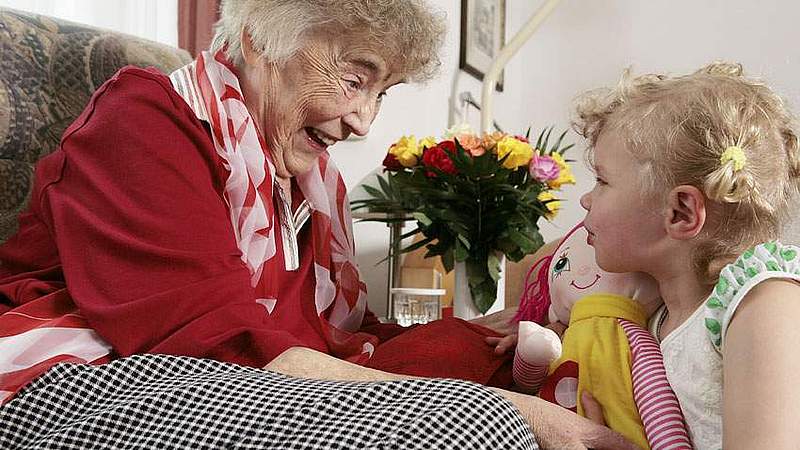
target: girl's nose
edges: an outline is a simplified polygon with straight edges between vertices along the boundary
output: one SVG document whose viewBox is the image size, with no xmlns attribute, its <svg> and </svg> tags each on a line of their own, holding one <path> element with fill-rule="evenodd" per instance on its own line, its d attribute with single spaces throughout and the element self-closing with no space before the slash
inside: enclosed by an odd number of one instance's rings
<svg viewBox="0 0 800 450">
<path fill-rule="evenodd" d="M 591 192 L 585 192 L 580 198 L 580 204 L 585 210 L 589 211 L 591 206 Z"/>
<path fill-rule="evenodd" d="M 578 274 L 581 276 L 585 276 L 586 275 L 590 272 L 591 268 L 588 266 L 583 266 L 578 270 Z"/>
</svg>

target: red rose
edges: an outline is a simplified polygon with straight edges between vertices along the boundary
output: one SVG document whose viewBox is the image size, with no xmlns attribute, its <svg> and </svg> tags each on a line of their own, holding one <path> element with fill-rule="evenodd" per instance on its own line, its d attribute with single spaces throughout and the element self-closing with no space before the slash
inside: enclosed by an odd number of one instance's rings
<svg viewBox="0 0 800 450">
<path fill-rule="evenodd" d="M 388 152 L 382 163 L 386 171 L 398 171 L 404 168 L 398 160 L 397 160 L 396 156 Z"/>
<path fill-rule="evenodd" d="M 456 174 L 457 170 L 450 156 L 456 154 L 456 147 L 454 141 L 443 141 L 436 146 L 426 150 L 423 154 L 423 163 L 425 166 L 437 168 L 443 172 L 450 174 Z M 425 174 L 430 177 L 437 175 L 433 172 L 429 171 Z"/>
</svg>

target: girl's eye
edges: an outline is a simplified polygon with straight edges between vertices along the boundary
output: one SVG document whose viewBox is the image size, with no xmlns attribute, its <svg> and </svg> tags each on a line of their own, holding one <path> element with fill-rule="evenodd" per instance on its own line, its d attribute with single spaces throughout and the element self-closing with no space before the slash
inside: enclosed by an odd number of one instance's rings
<svg viewBox="0 0 800 450">
<path fill-rule="evenodd" d="M 601 185 L 606 185 L 607 183 L 601 178 L 599 177 L 597 177 L 595 178 L 596 184 Z"/>
<path fill-rule="evenodd" d="M 554 277 L 558 277 L 562 272 L 569 272 L 570 268 L 569 260 L 566 254 L 564 254 L 558 259 L 553 268 Z"/>
</svg>

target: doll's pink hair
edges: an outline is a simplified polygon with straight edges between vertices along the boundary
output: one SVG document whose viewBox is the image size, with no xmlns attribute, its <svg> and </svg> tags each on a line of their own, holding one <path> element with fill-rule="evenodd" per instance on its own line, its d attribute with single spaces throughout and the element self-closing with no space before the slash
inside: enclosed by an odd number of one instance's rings
<svg viewBox="0 0 800 450">
<path fill-rule="evenodd" d="M 548 279 L 550 266 L 554 256 L 562 244 L 577 230 L 583 227 L 582 221 L 566 234 L 559 245 L 552 254 L 544 257 L 536 261 L 526 275 L 524 288 L 520 297 L 520 304 L 517 312 L 511 321 L 532 321 L 542 325 L 546 324 L 549 308 L 551 304 L 550 289 Z"/>
<path fill-rule="evenodd" d="M 512 321 L 532 321 L 544 325 L 548 310 L 551 302 L 549 292 L 548 274 L 553 255 L 548 255 L 536 261 L 526 274 L 525 283 L 520 299 L 520 306 Z"/>
</svg>

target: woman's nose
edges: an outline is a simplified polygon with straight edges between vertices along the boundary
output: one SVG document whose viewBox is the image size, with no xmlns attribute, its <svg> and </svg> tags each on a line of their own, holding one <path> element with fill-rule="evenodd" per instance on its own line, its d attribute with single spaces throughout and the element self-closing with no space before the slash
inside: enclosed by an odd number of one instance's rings
<svg viewBox="0 0 800 450">
<path fill-rule="evenodd" d="M 580 204 L 585 210 L 589 211 L 591 206 L 591 198 L 590 196 L 591 192 L 585 192 L 580 198 Z"/>
<path fill-rule="evenodd" d="M 364 102 L 357 106 L 355 110 L 345 115 L 344 120 L 353 133 L 359 136 L 364 136 L 368 134 L 371 124 L 375 117 L 377 109 L 376 109 L 375 105 L 368 102 Z"/>
</svg>

